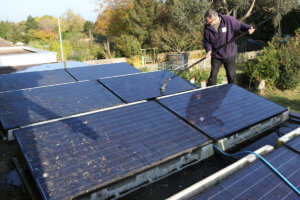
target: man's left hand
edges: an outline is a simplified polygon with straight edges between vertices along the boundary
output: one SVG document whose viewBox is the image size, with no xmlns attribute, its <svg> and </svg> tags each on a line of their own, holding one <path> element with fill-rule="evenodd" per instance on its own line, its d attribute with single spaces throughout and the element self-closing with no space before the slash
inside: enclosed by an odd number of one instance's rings
<svg viewBox="0 0 300 200">
<path fill-rule="evenodd" d="M 251 26 L 248 30 L 249 34 L 254 34 L 252 33 L 256 30 Z"/>
</svg>

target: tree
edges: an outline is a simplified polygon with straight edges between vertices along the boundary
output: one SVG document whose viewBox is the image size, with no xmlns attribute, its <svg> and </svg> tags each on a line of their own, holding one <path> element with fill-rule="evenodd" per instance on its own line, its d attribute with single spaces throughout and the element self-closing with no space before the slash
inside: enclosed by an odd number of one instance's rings
<svg viewBox="0 0 300 200">
<path fill-rule="evenodd" d="M 134 36 L 130 35 L 121 35 L 121 36 L 115 39 L 115 44 L 116 48 L 120 50 L 126 57 L 131 57 L 136 55 L 140 55 L 141 53 L 141 45 L 140 43 Z"/>
<path fill-rule="evenodd" d="M 265 0 L 267 1 L 259 2 L 258 3 L 258 8 L 257 10 L 261 12 L 259 13 L 267 13 L 267 15 L 270 15 L 272 13 L 278 12 L 278 14 L 275 18 L 274 21 L 274 25 L 277 26 L 278 26 L 278 35 L 282 36 L 282 29 L 281 24 L 282 18 L 294 9 L 299 8 L 299 1 L 297 0 L 287 0 L 289 1 L 281 0 Z"/>
<path fill-rule="evenodd" d="M 51 30 L 47 29 L 49 30 L 39 30 L 39 31 L 34 33 L 34 35 L 35 39 L 50 42 L 48 41 L 53 41 L 57 39 L 58 37 L 56 33 Z"/>
<path fill-rule="evenodd" d="M 62 18 L 62 23 L 61 21 L 62 28 L 64 31 L 71 32 L 82 32 L 84 27 L 85 20 L 78 14 L 73 13 L 70 9 L 69 10 L 65 12 Z"/>
<path fill-rule="evenodd" d="M 10 33 L 11 26 L 10 26 L 8 21 L 4 22 L 5 21 L 1 21 L 0 24 L 0 37 L 6 39 L 7 39 L 8 35 L 9 31 Z"/>
<path fill-rule="evenodd" d="M 193 47 L 197 46 L 202 41 L 198 40 L 200 39 L 202 34 L 198 32 L 194 34 L 201 34 L 193 37 L 190 36 L 192 35 L 188 32 L 183 30 L 177 29 L 173 26 L 172 25 L 168 25 L 165 27 L 159 27 L 158 30 L 154 31 L 152 35 L 152 37 L 153 45 L 161 50 L 165 51 L 178 52 L 183 52 L 193 48 Z"/>
<path fill-rule="evenodd" d="M 161 50 L 170 51 L 180 52 L 194 49 L 199 48 L 202 44 L 202 35 L 204 24 L 204 15 L 205 11 L 209 8 L 210 2 L 203 0 L 167 0 L 164 4 L 160 14 L 159 21 L 164 21 L 159 26 L 153 33 L 151 38 L 153 45 Z"/>
<path fill-rule="evenodd" d="M 129 32 L 129 27 L 127 22 L 129 22 L 127 20 L 129 16 L 128 12 L 132 9 L 133 5 L 132 0 L 104 0 L 99 3 L 101 13 L 98 15 L 96 23 L 96 31 L 101 34 L 105 36 L 109 36 L 113 37 L 119 35 L 124 34 Z"/>
<path fill-rule="evenodd" d="M 40 30 L 50 30 L 54 32 L 57 30 L 58 24 L 57 19 L 53 17 L 48 15 L 46 15 L 42 16 L 39 20 L 40 27 L 39 25 Z"/>
<path fill-rule="evenodd" d="M 29 15 L 25 24 L 26 28 L 26 32 L 28 32 L 30 30 L 37 30 L 39 29 L 39 25 L 37 21 L 30 15 Z"/>
<path fill-rule="evenodd" d="M 151 37 L 150 37 L 153 32 L 153 31 L 157 29 L 159 24 L 158 20 L 160 15 L 160 7 L 161 3 L 155 0 L 134 0 L 133 3 L 133 7 L 129 12 L 129 19 L 128 17 L 127 22 L 129 25 L 129 32 L 137 38 L 144 48 L 147 47 L 151 47 Z"/>
<path fill-rule="evenodd" d="M 94 23 L 90 21 L 86 21 L 84 24 L 84 31 L 86 35 L 90 38 L 92 38 L 94 33 L 95 33 L 95 25 Z"/>
<path fill-rule="evenodd" d="M 213 0 L 212 7 L 215 9 L 220 13 L 227 15 L 231 15 L 236 18 L 237 18 L 241 21 L 245 21 L 246 18 L 250 17 L 251 13 L 252 14 L 256 1 L 257 0 L 215 0 L 214 2 Z"/>
<path fill-rule="evenodd" d="M 170 21 L 177 27 L 183 30 L 185 30 L 191 33 L 193 33 L 202 29 L 203 29 L 204 25 L 204 14 L 206 11 L 210 6 L 210 2 L 209 2 L 205 0 L 167 0 L 166 5 L 168 10 Z"/>
</svg>

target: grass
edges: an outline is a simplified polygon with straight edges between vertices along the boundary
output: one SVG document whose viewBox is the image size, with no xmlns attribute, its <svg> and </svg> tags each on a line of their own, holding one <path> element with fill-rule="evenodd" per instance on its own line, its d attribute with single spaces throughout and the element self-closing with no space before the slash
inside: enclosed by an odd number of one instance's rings
<svg viewBox="0 0 300 200">
<path fill-rule="evenodd" d="M 291 91 L 282 91 L 276 90 L 268 91 L 263 95 L 262 96 L 284 107 L 288 108 L 292 111 L 295 112 L 300 113 L 300 85 L 299 83 L 297 87 L 295 90 Z M 299 81 L 300 79 L 300 74 L 299 76 Z"/>
</svg>

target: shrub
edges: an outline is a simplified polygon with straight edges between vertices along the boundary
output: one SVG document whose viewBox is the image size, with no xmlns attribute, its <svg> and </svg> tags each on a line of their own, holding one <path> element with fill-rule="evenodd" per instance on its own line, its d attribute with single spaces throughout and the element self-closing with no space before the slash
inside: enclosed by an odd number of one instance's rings
<svg viewBox="0 0 300 200">
<path fill-rule="evenodd" d="M 268 47 L 264 48 L 259 56 L 258 56 L 246 64 L 246 68 L 245 71 L 250 80 L 251 79 L 254 84 L 254 86 L 256 82 L 260 80 L 265 80 L 266 82 L 266 86 L 269 87 L 273 88 L 275 86 L 275 82 L 276 80 L 279 76 L 279 66 L 280 56 L 278 50 L 276 50 L 275 46 L 276 45 L 271 42 Z"/>
<path fill-rule="evenodd" d="M 295 36 L 288 41 L 283 41 L 279 43 L 280 49 L 279 47 L 278 51 L 273 43 L 269 43 L 268 47 L 263 49 L 261 55 L 257 57 L 248 63 L 247 63 L 245 72 L 248 77 L 248 80 L 252 79 L 252 85 L 257 85 L 256 83 L 260 80 L 265 80 L 267 87 L 276 87 L 281 90 L 295 89 L 299 81 L 298 76 L 299 71 L 300 67 L 300 42 L 300 29 L 296 31 Z"/>
<path fill-rule="evenodd" d="M 57 60 L 60 61 L 61 61 L 61 56 L 60 41 L 53 41 L 49 43 L 49 50 L 52 51 L 56 52 L 57 54 Z M 67 59 L 65 58 L 68 58 L 72 56 L 72 53 L 73 47 L 71 46 L 69 41 L 63 41 L 63 52 L 65 60 Z"/>
<path fill-rule="evenodd" d="M 276 81 L 276 87 L 281 90 L 295 89 L 297 86 L 299 80 L 298 79 L 298 72 L 300 68 L 300 56 L 299 58 L 300 52 L 300 48 L 296 46 L 298 45 L 292 39 L 291 41 L 282 46 L 279 51 L 280 53 L 279 75 L 279 76 Z"/>
<path fill-rule="evenodd" d="M 139 67 L 143 65 L 142 64 L 141 56 L 133 56 L 129 58 L 128 57 L 127 61 L 129 64 L 135 67 Z"/>
<path fill-rule="evenodd" d="M 121 36 L 115 39 L 115 48 L 121 51 L 124 56 L 129 57 L 135 56 L 137 55 L 141 55 L 141 44 L 134 36 L 130 35 L 121 35 Z"/>
<path fill-rule="evenodd" d="M 103 57 L 101 53 L 101 47 L 95 43 L 91 41 L 76 40 L 72 40 L 71 43 L 71 44 L 73 48 L 72 55 L 67 58 L 70 59 L 81 61 L 92 60 L 96 59 L 101 58 Z"/>
<path fill-rule="evenodd" d="M 28 44 L 28 46 L 41 49 L 48 50 L 49 50 L 49 42 L 45 41 L 37 40 L 33 40 L 35 41 L 30 41 Z"/>
<path fill-rule="evenodd" d="M 181 74 L 180 73 L 180 78 L 181 77 L 186 80 L 189 81 L 193 78 L 195 78 L 195 84 L 200 86 L 201 85 L 201 81 L 205 80 L 207 83 L 210 74 L 208 73 L 210 72 L 202 69 L 197 69 L 195 68 L 191 71 L 186 71 Z M 217 81 L 217 82 L 219 85 L 222 81 L 222 77 L 218 76 Z"/>
</svg>

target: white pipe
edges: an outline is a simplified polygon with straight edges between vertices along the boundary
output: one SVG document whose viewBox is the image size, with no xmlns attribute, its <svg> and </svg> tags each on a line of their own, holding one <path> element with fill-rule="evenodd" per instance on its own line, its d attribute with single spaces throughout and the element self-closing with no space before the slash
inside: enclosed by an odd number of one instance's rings
<svg viewBox="0 0 300 200">
<path fill-rule="evenodd" d="M 64 69 L 65 68 L 64 61 L 63 49 L 62 40 L 61 33 L 60 20 L 58 16 L 58 20 L 59 34 L 60 40 L 61 54 L 61 60 L 63 64 Z"/>
</svg>

